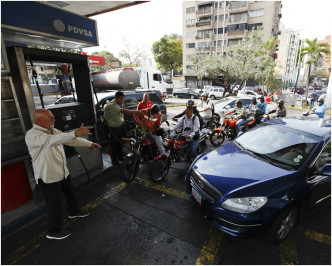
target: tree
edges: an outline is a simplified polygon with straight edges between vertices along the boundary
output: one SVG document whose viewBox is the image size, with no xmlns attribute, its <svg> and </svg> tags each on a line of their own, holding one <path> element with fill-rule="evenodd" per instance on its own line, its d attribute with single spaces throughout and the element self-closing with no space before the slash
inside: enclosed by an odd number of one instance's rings
<svg viewBox="0 0 332 266">
<path fill-rule="evenodd" d="M 316 38 L 313 40 L 305 39 L 305 43 L 307 46 L 302 49 L 300 57 L 301 62 L 304 62 L 305 57 L 306 59 L 306 63 L 309 69 L 308 72 L 306 88 L 305 99 L 308 97 L 308 93 L 309 81 L 311 73 L 312 64 L 317 67 L 318 59 L 323 58 L 323 54 L 326 54 L 328 57 L 330 54 L 330 48 L 328 43 L 318 43 Z"/>
<path fill-rule="evenodd" d="M 119 54 L 119 57 L 124 59 L 128 62 L 125 65 L 125 66 L 134 67 L 140 66 L 140 61 L 141 63 L 142 58 L 146 56 L 146 54 L 143 48 L 137 48 L 139 47 L 132 48 L 130 44 L 127 42 L 125 38 L 124 38 L 123 42 L 124 42 L 125 49 L 121 50 Z"/>
<path fill-rule="evenodd" d="M 203 76 L 207 78 L 212 79 L 215 83 L 223 85 L 225 87 L 224 96 L 228 91 L 231 95 L 232 91 L 231 84 L 235 82 L 235 85 L 239 84 L 241 88 L 246 80 L 252 80 L 259 81 L 266 85 L 271 77 L 273 77 L 275 63 L 273 59 L 270 55 L 270 50 L 264 47 L 264 43 L 256 30 L 254 31 L 247 31 L 243 39 L 237 44 L 229 46 L 225 49 L 225 54 L 214 52 L 210 52 L 204 60 L 198 58 L 202 55 L 196 55 L 194 62 L 196 69 L 196 75 L 200 77 Z"/>
<path fill-rule="evenodd" d="M 99 52 L 94 52 L 90 55 L 97 56 L 101 56 L 105 58 L 105 66 L 93 65 L 90 66 L 91 70 L 91 72 L 98 72 L 111 70 L 112 68 L 110 63 L 113 62 L 117 62 L 119 63 L 119 67 L 122 67 L 122 63 L 120 59 L 116 58 L 113 54 L 107 51 L 103 51 Z"/>
<path fill-rule="evenodd" d="M 313 70 L 311 75 L 310 80 L 314 80 L 316 77 L 318 81 L 322 81 L 323 78 L 328 79 L 328 74 L 326 70 L 324 69 L 316 69 L 318 70 Z"/>
<path fill-rule="evenodd" d="M 182 36 L 175 34 L 171 34 L 170 36 L 164 35 L 160 40 L 153 43 L 152 48 L 152 53 L 154 54 L 154 58 L 158 65 L 159 69 L 170 72 L 173 77 L 173 70 L 181 70 L 182 66 Z"/>
</svg>

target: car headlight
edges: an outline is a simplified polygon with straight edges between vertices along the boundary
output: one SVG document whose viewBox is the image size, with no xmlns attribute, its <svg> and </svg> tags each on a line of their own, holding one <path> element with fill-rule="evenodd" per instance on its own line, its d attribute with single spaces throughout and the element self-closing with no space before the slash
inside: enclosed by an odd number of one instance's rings
<svg viewBox="0 0 332 266">
<path fill-rule="evenodd" d="M 267 197 L 249 197 L 245 198 L 234 198 L 228 199 L 224 202 L 221 205 L 222 208 L 230 210 L 238 213 L 242 213 L 246 214 L 251 213 L 261 208 L 267 201 Z"/>
</svg>

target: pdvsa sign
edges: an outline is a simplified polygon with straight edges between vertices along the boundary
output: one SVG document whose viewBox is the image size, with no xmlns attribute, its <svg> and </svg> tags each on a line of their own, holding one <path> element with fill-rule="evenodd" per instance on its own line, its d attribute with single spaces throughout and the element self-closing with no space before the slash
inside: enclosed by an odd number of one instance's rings
<svg viewBox="0 0 332 266">
<path fill-rule="evenodd" d="M 1 1 L 1 28 L 19 32 L 23 34 L 31 34 L 46 37 L 74 42 L 81 44 L 88 44 L 88 46 L 98 46 L 97 29 L 96 21 L 70 12 L 65 11 L 43 3 L 35 1 Z"/>
</svg>

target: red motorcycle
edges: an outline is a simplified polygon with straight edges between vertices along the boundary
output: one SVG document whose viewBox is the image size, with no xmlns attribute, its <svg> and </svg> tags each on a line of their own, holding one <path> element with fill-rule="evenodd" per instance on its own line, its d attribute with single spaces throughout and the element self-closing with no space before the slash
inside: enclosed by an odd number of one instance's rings
<svg viewBox="0 0 332 266">
<path fill-rule="evenodd" d="M 234 119 L 234 117 L 228 117 L 230 118 L 225 117 L 222 123 L 222 124 L 221 128 L 218 128 L 212 131 L 210 135 L 210 141 L 213 146 L 218 146 L 222 144 L 226 136 L 229 140 L 233 140 L 237 136 L 236 131 L 236 124 L 238 120 Z M 249 115 L 248 113 L 246 122 L 242 127 L 241 125 L 242 132 L 244 132 L 252 128 L 258 124 L 259 122 L 259 118 L 261 113 L 261 109 L 249 109 Z"/>
<path fill-rule="evenodd" d="M 163 144 L 168 155 L 163 154 L 158 156 L 154 158 L 150 172 L 150 176 L 151 180 L 155 182 L 159 182 L 163 180 L 166 176 L 169 170 L 172 161 L 179 162 L 185 162 L 190 163 L 192 160 L 191 156 L 191 152 L 189 144 L 186 140 L 186 138 L 183 133 L 180 133 L 168 138 L 167 137 L 163 138 Z M 209 130 L 207 129 L 201 129 L 200 136 L 196 136 L 199 138 L 199 142 L 197 150 L 197 154 L 201 154 L 207 147 L 206 142 L 206 137 Z M 189 130 L 188 128 L 184 131 Z"/>
</svg>

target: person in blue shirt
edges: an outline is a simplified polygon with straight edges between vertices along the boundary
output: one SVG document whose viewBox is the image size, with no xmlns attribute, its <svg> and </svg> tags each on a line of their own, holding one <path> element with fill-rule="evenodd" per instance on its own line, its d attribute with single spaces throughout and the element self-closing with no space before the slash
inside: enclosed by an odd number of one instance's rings
<svg viewBox="0 0 332 266">
<path fill-rule="evenodd" d="M 310 114 L 313 114 L 314 117 L 323 118 L 324 118 L 327 106 L 324 104 L 324 100 L 323 98 L 319 98 L 317 104 L 318 102 L 318 104 L 314 106 L 312 110 L 311 109 Z"/>
<path fill-rule="evenodd" d="M 257 98 L 258 100 L 259 98 L 259 107 L 262 111 L 261 115 L 262 115 L 266 114 L 266 110 L 267 104 L 264 99 L 264 96 L 262 95 Z"/>
</svg>

